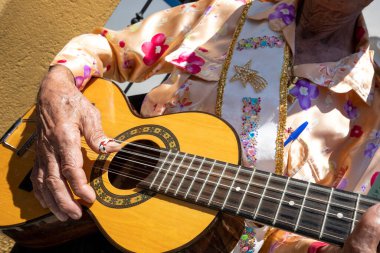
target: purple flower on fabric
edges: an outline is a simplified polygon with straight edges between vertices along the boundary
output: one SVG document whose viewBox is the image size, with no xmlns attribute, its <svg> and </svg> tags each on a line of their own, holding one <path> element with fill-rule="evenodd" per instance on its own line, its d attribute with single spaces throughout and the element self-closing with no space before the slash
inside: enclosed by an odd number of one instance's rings
<svg viewBox="0 0 380 253">
<path fill-rule="evenodd" d="M 340 182 L 336 188 L 337 189 L 338 189 L 342 190 L 346 188 L 348 184 L 348 180 L 345 178 L 343 178 Z"/>
<path fill-rule="evenodd" d="M 293 96 L 297 97 L 300 107 L 304 110 L 306 110 L 311 107 L 311 99 L 315 99 L 318 97 L 319 93 L 318 87 L 303 79 L 299 79 L 295 84 L 295 88 L 294 86 L 289 92 Z"/>
<path fill-rule="evenodd" d="M 358 111 L 357 107 L 355 107 L 352 103 L 352 101 L 348 100 L 344 105 L 344 110 L 346 113 L 348 118 L 350 119 L 354 119 L 358 117 Z"/>
<path fill-rule="evenodd" d="M 378 145 L 374 143 L 368 143 L 364 152 L 364 155 L 369 158 L 372 158 L 376 152 L 379 146 L 380 145 Z"/>
<path fill-rule="evenodd" d="M 278 19 L 282 19 L 283 22 L 287 25 L 288 25 L 294 21 L 295 17 L 295 9 L 294 5 L 290 4 L 289 5 L 285 3 L 281 3 L 276 7 L 275 12 L 271 13 L 268 18 L 270 19 L 268 20 Z"/>
<path fill-rule="evenodd" d="M 91 67 L 87 65 L 85 65 L 84 68 L 83 72 L 83 76 L 79 76 L 75 77 L 75 81 L 77 89 L 78 88 L 80 88 L 85 80 L 91 77 Z"/>
</svg>

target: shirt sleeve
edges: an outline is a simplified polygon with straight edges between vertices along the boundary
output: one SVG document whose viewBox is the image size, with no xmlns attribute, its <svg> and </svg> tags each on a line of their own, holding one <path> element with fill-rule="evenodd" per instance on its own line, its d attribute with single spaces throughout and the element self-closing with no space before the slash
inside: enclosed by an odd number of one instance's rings
<svg viewBox="0 0 380 253">
<path fill-rule="evenodd" d="M 53 66 L 58 64 L 66 66 L 72 73 L 75 78 L 76 85 L 79 89 L 83 89 L 91 77 L 103 77 L 108 78 L 122 82 L 127 81 L 140 82 L 155 74 L 172 72 L 174 65 L 165 61 L 165 56 L 174 51 L 182 42 L 189 31 L 196 26 L 203 15 L 206 9 L 215 0 L 202 0 L 195 3 L 186 4 L 162 11 L 152 15 L 141 22 L 130 26 L 120 31 L 114 31 L 104 28 L 98 28 L 94 30 L 92 34 L 86 34 L 73 38 L 56 56 L 51 64 Z"/>
</svg>

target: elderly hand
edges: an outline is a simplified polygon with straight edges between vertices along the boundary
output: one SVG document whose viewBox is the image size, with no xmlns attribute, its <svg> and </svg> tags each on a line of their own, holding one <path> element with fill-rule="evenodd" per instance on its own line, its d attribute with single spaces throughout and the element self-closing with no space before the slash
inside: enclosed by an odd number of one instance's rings
<svg viewBox="0 0 380 253">
<path fill-rule="evenodd" d="M 353 232 L 347 239 L 345 243 L 343 248 L 339 248 L 335 246 L 330 245 L 319 249 L 317 253 L 374 253 L 379 252 L 378 247 L 380 240 L 380 204 L 377 204 L 368 209 L 360 221 L 356 226 Z"/>
<path fill-rule="evenodd" d="M 63 66 L 56 66 L 51 69 L 42 82 L 37 100 L 37 130 L 38 136 L 36 146 L 36 154 L 35 165 L 31 177 L 35 196 L 43 207 L 50 209 L 59 220 L 64 221 L 69 217 L 73 219 L 79 219 L 82 214 L 80 206 L 73 198 L 72 192 L 86 202 L 91 203 L 95 201 L 95 192 L 87 183 L 86 176 L 82 168 L 83 160 L 81 149 L 81 135 L 83 135 L 87 143 L 94 151 L 99 152 L 99 145 L 106 137 L 102 129 L 99 112 L 82 94 L 76 87 L 71 72 Z M 116 142 L 109 142 L 106 146 L 106 152 L 113 152 L 121 149 Z"/>
</svg>

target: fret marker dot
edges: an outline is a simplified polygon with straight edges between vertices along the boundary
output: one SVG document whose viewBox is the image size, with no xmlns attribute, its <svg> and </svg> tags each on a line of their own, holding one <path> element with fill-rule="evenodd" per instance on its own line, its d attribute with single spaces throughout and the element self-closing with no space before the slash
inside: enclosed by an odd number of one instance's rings
<svg viewBox="0 0 380 253">
<path fill-rule="evenodd" d="M 236 187 L 236 191 L 238 192 L 242 189 L 240 187 Z"/>
<path fill-rule="evenodd" d="M 341 213 L 337 213 L 337 217 L 340 219 L 343 218 L 343 214 Z"/>
<path fill-rule="evenodd" d="M 296 203 L 293 201 L 289 201 L 289 205 L 292 206 Z"/>
</svg>

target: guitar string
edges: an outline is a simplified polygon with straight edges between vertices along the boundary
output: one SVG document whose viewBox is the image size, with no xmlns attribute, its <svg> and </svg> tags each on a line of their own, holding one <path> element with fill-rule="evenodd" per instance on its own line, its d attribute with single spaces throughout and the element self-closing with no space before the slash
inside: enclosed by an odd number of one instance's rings
<svg viewBox="0 0 380 253">
<path fill-rule="evenodd" d="M 153 148 L 149 146 L 138 144 L 131 142 L 132 143 L 128 143 L 128 145 L 147 149 L 152 151 L 157 152 L 168 154 L 168 151 L 161 149 Z M 349 198 L 355 202 L 357 198 L 353 196 L 348 193 L 343 193 L 336 191 L 335 192 L 336 194 L 342 196 L 342 195 L 347 198 Z M 311 187 L 320 191 L 322 191 L 328 194 L 330 193 L 330 190 L 322 187 L 316 188 L 315 186 L 311 185 Z M 366 198 L 363 198 L 361 202 L 363 203 L 364 202 L 369 203 L 373 205 L 379 203 Z M 238 169 L 244 172 L 251 173 L 251 170 L 249 170 L 242 166 Z M 276 180 L 285 183 L 287 179 L 279 177 L 274 177 Z M 303 183 L 299 182 L 295 182 L 293 181 L 292 183 L 299 186 L 305 187 L 306 185 Z M 225 164 L 220 164 L 221 162 L 222 161 L 213 160 L 215 161 L 215 165 L 224 165 Z M 114 140 L 121 145 L 124 141 Z M 318 199 L 320 203 L 326 204 L 327 202 Z M 180 150 L 179 152 L 177 152 L 181 155 L 179 157 L 183 156 L 182 157 L 186 156 L 186 154 L 181 154 Z M 214 162 L 207 161 L 206 159 L 205 163 L 211 164 Z M 200 161 L 203 159 L 196 158 L 195 160 Z M 118 151 L 121 152 L 125 152 L 122 150 Z M 341 206 L 345 208 L 347 207 L 343 206 Z M 265 172 L 263 173 L 267 173 L 269 172 Z M 270 175 L 266 175 L 267 177 Z M 353 210 L 355 209 L 351 209 L 349 210 Z"/>
<path fill-rule="evenodd" d="M 325 201 L 317 198 L 310 197 L 300 194 L 292 192 L 290 193 L 301 198 L 305 197 L 310 200 L 314 200 L 317 202 L 319 202 L 327 205 L 329 203 Z M 359 211 L 361 215 L 365 210 L 347 207 L 338 203 L 330 203 L 337 207 L 350 211 Z M 139 155 L 139 156 L 153 160 L 158 158 L 153 158 L 142 153 L 131 151 L 129 150 L 128 154 L 132 154 Z M 249 182 L 244 180 L 240 180 L 238 177 L 235 181 L 249 185 L 248 184 Z M 282 192 L 283 190 L 271 187 L 267 187 L 269 189 L 274 190 L 272 191 Z M 140 160 L 142 165 L 147 165 L 155 169 L 155 165 L 149 165 L 144 163 L 145 160 Z M 207 173 L 208 174 L 209 172 L 205 170 L 202 170 L 202 168 L 197 168 L 199 169 L 193 169 L 194 171 L 198 170 L 203 173 Z M 232 180 L 234 179 L 233 177 L 223 176 L 222 179 Z M 266 188 L 263 184 L 255 184 L 253 185 L 258 186 L 262 188 Z M 220 174 L 216 174 L 212 172 L 211 171 L 210 175 L 220 177 Z M 268 175 L 263 174 L 260 175 L 264 177 L 264 179 L 268 179 Z M 175 163 L 174 160 L 171 164 L 178 166 L 181 164 Z M 159 159 L 155 161 L 161 162 L 164 160 L 160 159 Z M 150 170 L 146 170 L 142 169 L 140 170 L 150 172 Z M 172 153 L 170 154 L 174 155 L 177 153 Z M 118 157 L 120 158 L 118 159 L 126 159 L 124 158 Z M 281 179 L 279 178 L 273 177 L 275 178 L 273 179 Z M 134 160 L 130 160 L 128 161 L 132 161 Z M 183 158 L 185 157 L 184 155 Z"/>
<path fill-rule="evenodd" d="M 129 178 L 134 179 L 140 180 L 141 179 L 132 176 L 126 175 L 122 173 L 114 171 L 113 173 Z M 332 235 L 324 231 L 323 235 L 325 235 L 336 238 L 343 241 L 345 240 L 345 238 Z M 319 235 L 320 231 L 300 225 L 298 227 L 304 228 L 304 229 L 315 232 Z M 294 227 L 295 224 L 283 220 L 277 219 L 276 220 L 277 222 L 281 222 L 290 225 Z M 273 219 L 272 217 L 262 214 L 257 211 L 258 215 L 264 217 L 271 219 Z M 95 167 L 97 168 L 104 171 L 108 172 L 110 171 L 101 167 Z M 239 209 L 248 213 L 252 213 L 252 212 L 243 208 Z M 234 208 L 234 206 L 232 206 L 227 203 L 224 205 L 229 207 Z M 197 197 L 196 195 L 189 193 L 188 195 L 193 197 Z M 103 183 L 112 185 L 110 182 L 104 181 L 103 182 Z M 208 199 L 200 196 L 199 198 L 208 201 Z M 217 201 L 212 201 L 220 205 L 223 204 Z M 169 188 L 169 190 L 175 191 L 177 189 L 173 188 Z M 179 190 L 178 189 L 179 192 L 184 193 L 186 192 Z M 159 184 L 154 184 L 154 186 L 159 186 Z M 145 183 L 147 181 L 141 180 Z M 318 212 L 320 210 L 314 209 Z"/>
<path fill-rule="evenodd" d="M 131 142 L 132 143 L 128 143 L 128 145 L 147 149 L 153 151 L 168 154 L 168 153 L 169 152 L 164 149 L 159 149 L 153 148 L 149 146 L 138 144 Z M 338 195 L 342 196 L 342 195 L 347 198 L 349 198 L 355 202 L 357 198 L 353 196 L 348 192 L 347 193 L 335 192 Z M 220 165 L 224 166 L 223 162 L 216 160 L 212 159 L 210 159 L 214 161 L 205 161 L 206 164 L 212 165 L 215 160 L 216 164 L 214 165 Z M 248 169 L 243 166 L 235 165 L 240 168 L 238 169 L 244 171 L 247 173 L 251 173 L 253 171 Z M 274 177 L 277 181 L 281 181 L 285 183 L 286 183 L 287 179 L 274 174 L 274 175 L 278 177 Z M 316 189 L 324 192 L 328 194 L 330 193 L 330 189 L 326 189 L 322 187 Z M 299 182 L 294 182 L 296 185 L 305 187 L 307 184 Z M 365 199 L 363 200 L 367 201 L 372 204 L 377 204 L 378 202 L 377 201 L 373 201 L 369 199 Z M 179 151 L 178 152 L 176 152 L 180 154 L 179 158 L 186 156 L 186 154 Z M 197 161 L 202 162 L 203 158 L 203 157 L 199 158 L 195 155 Z M 115 140 L 117 143 L 122 144 L 123 142 Z M 264 172 L 262 173 L 270 173 L 268 172 L 262 171 Z M 171 153 L 174 154 L 176 153 Z"/>
<path fill-rule="evenodd" d="M 151 148 L 151 147 L 134 143 L 128 143 L 128 145 L 134 146 L 147 149 L 152 151 L 164 153 L 168 154 L 168 151 L 160 149 Z M 362 214 L 367 210 L 348 208 L 347 207 L 336 203 L 332 204 L 336 206 L 349 211 L 353 211 L 360 212 L 360 214 Z M 324 204 L 328 204 L 329 203 L 325 201 L 317 198 L 310 197 L 305 197 L 314 200 Z M 293 181 L 292 183 L 296 185 L 304 187 L 306 186 L 304 183 L 298 182 Z M 279 177 L 271 177 L 278 181 L 286 182 L 286 179 Z M 241 170 L 246 172 L 247 173 L 252 173 L 252 171 L 245 169 L 243 168 L 245 167 L 238 166 Z M 321 188 L 316 188 L 312 186 L 315 189 L 324 191 L 328 191 L 327 189 Z M 181 155 L 179 157 L 185 158 L 186 154 L 182 155 L 181 152 L 176 152 Z M 282 192 L 283 191 L 272 187 L 269 189 Z M 247 184 L 249 183 L 248 181 L 240 180 L 237 181 Z M 227 177 L 223 176 L 222 178 L 232 180 L 233 178 L 231 177 Z M 348 194 L 343 196 L 346 196 L 344 197 L 352 198 L 352 196 Z M 202 172 L 208 173 L 208 171 L 205 171 L 200 168 L 198 169 Z M 260 174 L 268 179 L 269 175 L 262 174 Z M 129 153 L 127 151 L 121 150 L 118 152 L 127 153 Z M 221 176 L 218 174 L 211 173 L 211 175 L 217 176 Z M 146 156 L 142 155 L 146 158 L 152 159 L 151 157 L 144 155 Z M 298 194 L 298 196 L 304 198 L 305 196 L 303 195 Z M 205 163 L 207 163 L 212 164 L 212 163 L 206 160 L 205 159 Z M 368 203 L 375 204 L 374 202 L 370 201 L 366 202 Z M 142 153 L 129 152 L 130 153 L 136 154 L 140 154 Z M 85 147 L 86 150 L 91 150 L 92 152 L 92 149 L 88 148 Z M 201 159 L 197 158 L 195 160 L 201 161 Z M 259 186 L 264 187 L 264 185 L 256 185 Z M 366 201 L 367 199 L 363 198 L 362 200 Z M 293 195 L 297 195 L 296 193 L 292 193 Z M 218 164 L 220 165 L 226 165 L 224 164 Z M 338 194 L 340 193 L 338 192 L 334 192 Z M 177 166 L 178 164 L 173 163 Z M 232 168 L 237 169 L 239 168 L 236 168 L 232 167 Z M 172 153 L 172 154 L 176 154 L 177 153 Z M 267 172 L 262 172 L 265 173 L 269 173 Z M 121 143 L 123 142 L 119 142 L 117 143 Z M 213 160 L 215 161 L 217 162 L 217 160 Z M 215 163 L 216 166 L 217 164 L 218 163 Z M 160 161 L 160 159 L 157 160 Z M 231 170 L 231 165 L 230 168 Z M 339 194 L 342 195 L 344 194 Z"/>
<path fill-rule="evenodd" d="M 168 173 L 179 175 L 184 175 L 186 174 L 172 172 L 170 169 L 171 168 L 167 169 L 162 168 L 161 170 Z M 206 179 L 194 177 L 189 175 L 188 177 L 193 179 L 193 181 L 197 180 L 201 180 L 205 183 L 207 183 Z M 311 210 L 324 214 L 325 212 L 312 208 L 313 207 L 303 206 Z M 232 184 L 231 186 L 223 184 L 219 184 L 219 186 L 223 186 L 227 189 L 232 189 Z M 353 221 L 355 222 L 359 220 L 355 219 L 352 219 L 344 216 L 343 218 L 351 222 Z M 145 164 L 135 160 L 125 159 L 126 160 L 133 162 L 143 164 L 141 165 L 147 166 L 147 164 Z M 257 195 L 261 198 L 261 194 L 249 191 L 246 192 L 252 195 Z M 263 199 L 265 198 L 269 198 L 277 201 L 281 199 L 279 199 L 274 197 L 268 196 L 264 196 Z M 146 178 L 142 178 L 136 177 L 133 179 L 141 180 L 139 181 L 145 182 L 149 182 L 144 180 Z M 138 167 L 133 167 L 132 171 L 135 171 L 140 172 L 140 168 Z M 328 216 L 329 215 L 333 217 L 338 215 L 330 212 L 327 212 Z M 122 174 L 129 178 L 133 178 L 127 174 Z M 115 170 L 109 169 L 108 168 L 109 171 L 114 172 L 117 174 Z M 297 195 L 301 198 L 303 198 L 306 196 L 301 195 Z M 148 165 L 154 169 L 157 167 L 150 165 Z M 177 189 L 180 189 L 181 185 L 178 185 Z M 119 166 L 119 168 L 124 168 L 126 167 Z M 251 184 L 246 186 L 248 187 L 252 186 Z M 296 195 L 295 193 L 291 193 L 291 194 Z M 295 205 L 302 206 L 300 205 L 299 205 L 295 203 Z M 118 173 L 122 173 L 124 172 L 120 172 Z M 308 197 L 305 198 L 308 199 Z M 100 167 L 95 167 L 98 168 Z M 150 170 L 149 173 L 151 172 Z"/>
</svg>

